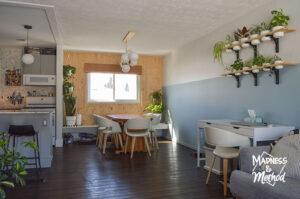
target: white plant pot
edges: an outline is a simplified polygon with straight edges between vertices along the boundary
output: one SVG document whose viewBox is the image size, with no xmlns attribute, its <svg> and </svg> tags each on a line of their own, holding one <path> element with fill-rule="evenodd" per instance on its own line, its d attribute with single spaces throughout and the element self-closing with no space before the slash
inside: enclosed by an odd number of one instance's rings
<svg viewBox="0 0 300 199">
<path fill-rule="evenodd" d="M 76 122 L 76 116 L 66 116 L 66 125 L 69 126 L 75 126 Z"/>
<path fill-rule="evenodd" d="M 82 115 L 81 114 L 77 114 L 76 119 L 76 124 L 77 126 L 81 126 L 82 124 Z"/>
<path fill-rule="evenodd" d="M 238 51 L 242 48 L 239 46 L 235 46 L 234 45 L 233 50 Z M 239 42 L 240 41 L 236 41 L 232 42 L 232 45 L 238 44 Z"/>
<path fill-rule="evenodd" d="M 260 40 L 259 39 L 255 39 L 251 41 L 252 46 L 253 45 L 257 45 L 260 44 Z M 257 34 L 252 34 L 250 37 L 251 39 L 256 37 L 259 35 Z"/>
<path fill-rule="evenodd" d="M 242 46 L 242 48 L 246 48 L 250 46 L 249 43 L 244 43 L 240 46 Z M 241 38 L 241 40 L 239 41 L 243 42 L 249 39 L 247 38 Z"/>
<path fill-rule="evenodd" d="M 232 52 L 232 49 L 230 49 L 226 47 L 229 47 L 231 45 L 227 44 L 225 46 L 226 49 L 225 52 L 229 52 L 228 53 Z"/>
<path fill-rule="evenodd" d="M 280 31 L 281 32 L 275 32 L 273 35 L 274 38 L 280 38 L 284 36 L 284 32 Z M 276 26 L 272 28 L 272 31 L 278 30 L 284 28 L 283 26 Z"/>
<path fill-rule="evenodd" d="M 285 61 L 280 60 L 278 60 L 274 62 L 276 63 L 274 64 L 281 64 Z M 278 65 L 274 67 L 277 69 L 282 69 L 283 67 L 283 65 Z"/>
<path fill-rule="evenodd" d="M 243 67 L 243 70 L 245 70 L 249 69 L 249 67 Z M 243 72 L 243 74 L 250 74 L 248 73 L 250 72 L 247 71 Z"/>
<path fill-rule="evenodd" d="M 253 73 L 259 73 L 259 69 L 254 69 L 256 70 L 252 70 Z M 252 68 L 256 68 L 257 66 L 258 65 L 254 65 L 253 67 L 252 65 Z"/>
<path fill-rule="evenodd" d="M 71 94 L 74 90 L 74 87 L 69 87 L 69 91 Z"/>
<path fill-rule="evenodd" d="M 269 36 L 265 36 L 260 39 L 264 42 L 267 41 L 268 41 L 272 40 L 271 39 Z M 266 34 L 270 32 L 269 30 L 263 30 L 265 31 L 261 31 L 261 35 L 262 35 Z"/>
<path fill-rule="evenodd" d="M 270 68 L 263 68 L 264 71 L 270 71 Z M 271 65 L 270 64 L 270 63 L 264 63 L 263 66 Z"/>
<path fill-rule="evenodd" d="M 240 76 L 242 74 L 240 73 L 235 73 L 236 76 Z"/>
</svg>

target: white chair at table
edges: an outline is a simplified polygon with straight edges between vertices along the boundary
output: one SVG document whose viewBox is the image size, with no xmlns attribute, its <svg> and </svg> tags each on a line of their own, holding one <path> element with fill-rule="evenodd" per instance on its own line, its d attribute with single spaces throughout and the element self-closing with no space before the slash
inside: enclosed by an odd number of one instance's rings
<svg viewBox="0 0 300 199">
<path fill-rule="evenodd" d="M 121 148 L 123 147 L 121 135 L 122 131 L 120 126 L 118 122 L 113 121 L 104 117 L 94 114 L 93 117 L 94 117 L 94 121 L 98 124 L 99 128 L 98 137 L 99 135 L 98 142 L 98 146 L 100 150 L 102 146 L 103 148 L 103 154 L 105 154 L 107 139 L 108 136 L 110 136 L 114 138 L 115 144 L 118 149 L 119 145 L 119 143 Z"/>
<path fill-rule="evenodd" d="M 150 128 L 150 140 L 152 145 L 156 144 L 155 145 L 157 150 L 159 149 L 159 147 L 157 139 L 157 135 L 156 130 L 161 130 L 168 129 L 168 124 L 163 123 L 159 122 L 161 121 L 161 114 L 149 113 L 148 113 L 144 115 L 152 118 Z"/>
<path fill-rule="evenodd" d="M 137 137 L 144 137 L 145 144 L 147 148 L 149 156 L 151 156 L 151 154 L 149 146 L 147 139 L 150 133 L 149 131 L 150 125 L 150 119 L 148 118 L 138 118 L 134 119 L 131 119 L 127 121 L 124 125 L 124 132 L 125 132 L 127 136 L 126 138 L 125 151 L 125 155 L 127 151 L 128 141 L 129 137 L 132 137 L 131 156 L 132 159 L 133 157 L 133 155 L 135 143 Z"/>
<path fill-rule="evenodd" d="M 208 175 L 206 180 L 206 184 L 208 184 L 211 172 L 214 165 L 215 159 L 217 156 L 223 159 L 223 169 L 224 185 L 223 183 L 224 189 L 224 196 L 228 195 L 227 194 L 227 188 L 228 160 L 230 160 L 230 162 L 231 172 L 233 169 L 233 159 L 237 158 L 239 155 L 239 149 L 233 147 L 245 147 L 250 146 L 250 142 L 249 138 L 245 136 L 239 135 L 235 133 L 221 129 L 212 127 L 205 127 L 205 135 L 206 141 L 207 143 L 216 147 L 213 152 L 213 159 L 211 163 Z"/>
</svg>

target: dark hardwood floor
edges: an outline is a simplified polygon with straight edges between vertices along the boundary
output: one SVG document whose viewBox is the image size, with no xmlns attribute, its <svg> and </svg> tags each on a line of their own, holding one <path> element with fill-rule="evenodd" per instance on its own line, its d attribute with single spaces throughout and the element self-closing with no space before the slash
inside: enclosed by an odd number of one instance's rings
<svg viewBox="0 0 300 199">
<path fill-rule="evenodd" d="M 54 156 L 52 169 L 42 169 L 42 176 L 46 178 L 46 182 L 42 183 L 30 183 L 25 187 L 18 187 L 12 190 L 8 191 L 7 199 L 67 199 L 104 198 L 129 199 L 140 198 L 144 199 L 153 198 L 208 198 L 212 199 L 223 198 L 223 192 L 222 185 L 218 182 L 219 176 L 212 174 L 209 185 L 205 185 L 207 171 L 202 168 L 196 168 L 196 159 L 194 155 L 194 151 L 180 145 L 175 145 L 171 143 L 161 143 L 159 152 L 153 152 L 152 157 L 148 157 L 146 153 L 135 153 L 132 161 L 128 155 L 115 155 L 112 150 L 108 150 L 105 156 L 101 154 L 95 145 L 85 145 L 75 144 L 59 148 L 54 148 Z"/>
</svg>

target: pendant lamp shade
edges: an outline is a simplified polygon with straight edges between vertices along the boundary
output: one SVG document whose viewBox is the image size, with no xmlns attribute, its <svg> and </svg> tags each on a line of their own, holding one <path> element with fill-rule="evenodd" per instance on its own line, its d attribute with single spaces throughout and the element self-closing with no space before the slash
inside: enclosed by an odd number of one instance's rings
<svg viewBox="0 0 300 199">
<path fill-rule="evenodd" d="M 22 61 L 23 63 L 29 65 L 27 64 L 32 64 L 34 62 L 34 58 L 32 54 L 24 53 L 22 57 Z M 32 26 L 28 25 L 24 25 L 24 27 L 27 31 L 27 49 L 28 47 L 28 40 L 29 30 L 32 29 Z"/>
</svg>

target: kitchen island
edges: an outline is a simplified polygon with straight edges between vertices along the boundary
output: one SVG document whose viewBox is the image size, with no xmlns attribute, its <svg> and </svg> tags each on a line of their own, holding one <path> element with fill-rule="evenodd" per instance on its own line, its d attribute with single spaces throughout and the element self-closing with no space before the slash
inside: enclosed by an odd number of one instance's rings
<svg viewBox="0 0 300 199">
<path fill-rule="evenodd" d="M 52 157 L 53 159 L 52 148 L 52 124 L 51 113 L 47 112 L 34 112 L 14 111 L 16 112 L 10 111 L 5 112 L 0 112 L 0 132 L 8 132 L 9 126 L 12 125 L 33 125 L 36 132 L 38 132 L 39 143 L 39 147 L 41 162 L 41 168 L 47 168 L 51 167 Z M 18 137 L 16 140 L 16 149 L 14 149 L 22 154 L 20 155 L 33 157 L 33 150 L 30 148 L 25 148 L 20 144 L 25 141 L 32 141 L 32 137 Z M 10 146 L 12 146 L 12 138 L 11 140 Z"/>
</svg>

